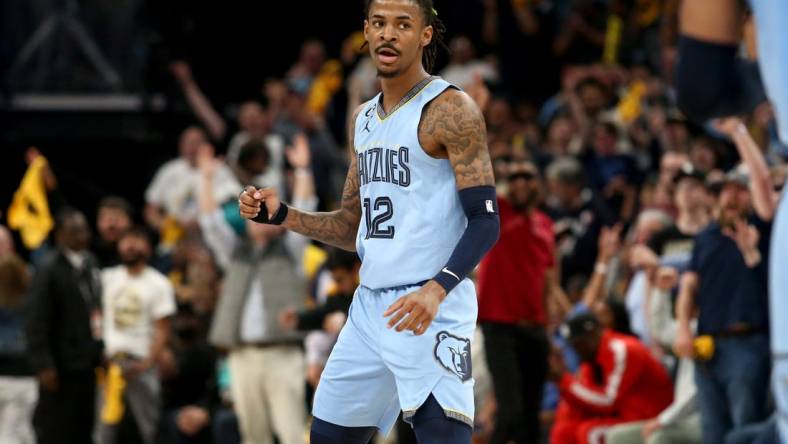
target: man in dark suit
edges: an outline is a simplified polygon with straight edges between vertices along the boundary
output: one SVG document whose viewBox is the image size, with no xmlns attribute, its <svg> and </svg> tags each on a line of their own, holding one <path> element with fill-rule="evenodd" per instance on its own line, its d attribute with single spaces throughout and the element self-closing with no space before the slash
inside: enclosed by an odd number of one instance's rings
<svg viewBox="0 0 788 444">
<path fill-rule="evenodd" d="M 30 360 L 39 380 L 39 401 L 32 419 L 39 444 L 61 443 L 91 444 L 95 410 L 95 369 L 101 357 L 100 328 L 100 281 L 95 261 L 87 252 L 90 239 L 90 231 L 84 214 L 69 208 L 58 215 L 55 228 L 57 248 L 53 254 L 45 260 L 34 276 L 30 291 L 31 308 L 27 326 Z"/>
</svg>

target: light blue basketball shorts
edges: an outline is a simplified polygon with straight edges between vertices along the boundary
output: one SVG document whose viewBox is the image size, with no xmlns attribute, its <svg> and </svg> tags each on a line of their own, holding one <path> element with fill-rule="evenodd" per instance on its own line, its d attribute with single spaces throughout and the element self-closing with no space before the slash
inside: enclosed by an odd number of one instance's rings
<svg viewBox="0 0 788 444">
<path fill-rule="evenodd" d="M 388 318 L 382 317 L 385 310 L 400 297 L 418 289 L 418 285 L 375 290 L 361 286 L 356 290 L 347 321 L 329 358 L 318 385 L 313 406 L 313 415 L 321 420 L 345 427 L 363 427 L 376 426 L 384 435 L 389 433 L 401 410 L 405 419 L 410 419 L 431 393 L 449 417 L 473 426 L 474 408 L 473 383 L 470 354 L 477 314 L 477 300 L 473 283 L 465 278 L 440 305 L 438 314 L 426 332 L 418 337 L 409 331 L 398 332 L 387 328 Z"/>
</svg>

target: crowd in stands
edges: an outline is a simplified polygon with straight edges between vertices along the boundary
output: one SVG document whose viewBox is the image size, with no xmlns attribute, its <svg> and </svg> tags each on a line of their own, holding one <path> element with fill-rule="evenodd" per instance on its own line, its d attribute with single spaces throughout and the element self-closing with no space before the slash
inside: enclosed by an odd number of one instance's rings
<svg viewBox="0 0 788 444">
<path fill-rule="evenodd" d="M 751 443 L 772 433 L 767 278 L 771 219 L 788 172 L 788 149 L 777 140 L 771 106 L 765 101 L 749 114 L 704 123 L 687 120 L 677 106 L 671 80 L 676 58 L 678 0 L 482 0 L 481 42 L 459 34 L 451 38 L 449 62 L 436 73 L 467 91 L 483 111 L 499 197 L 501 236 L 474 274 L 479 300 L 478 328 L 472 351 L 476 405 L 474 442 L 496 444 Z M 244 186 L 275 187 L 290 205 L 307 210 L 336 209 L 348 163 L 347 130 L 349 111 L 378 93 L 378 80 L 361 32 L 350 34 L 338 54 L 329 54 L 319 40 L 308 40 L 284 77 L 266 80 L 230 113 L 216 109 L 186 60 L 173 60 L 168 70 L 193 115 L 193 125 L 181 129 L 175 158 L 160 166 L 144 194 L 145 208 L 134 208 L 124 196 L 106 196 L 96 209 L 74 209 L 57 185 L 57 166 L 46 163 L 46 146 L 28 151 L 29 169 L 15 200 L 0 226 L 0 443 L 126 443 L 303 444 L 307 438 L 310 400 L 354 296 L 360 263 L 356 254 L 331 248 L 275 226 L 257 224 L 239 217 L 237 198 Z M 410 427 L 402 422 L 386 443 L 415 443 Z M 45 207 L 52 218 L 42 221 L 28 212 Z M 743 40 L 743 57 L 754 59 L 753 45 Z"/>
</svg>

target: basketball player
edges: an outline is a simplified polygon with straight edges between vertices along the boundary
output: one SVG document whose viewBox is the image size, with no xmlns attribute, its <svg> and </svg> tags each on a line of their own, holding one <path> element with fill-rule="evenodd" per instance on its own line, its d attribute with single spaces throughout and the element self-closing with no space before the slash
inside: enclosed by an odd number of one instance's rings
<svg viewBox="0 0 788 444">
<path fill-rule="evenodd" d="M 676 79 L 678 100 L 683 109 L 698 120 L 744 113 L 757 104 L 758 98 L 737 60 L 741 30 L 742 0 L 684 0 L 680 11 L 681 39 L 679 43 L 679 63 Z M 788 200 L 784 191 L 774 220 L 771 238 L 769 278 L 771 348 L 773 357 L 772 386 L 777 410 L 776 419 L 783 444 L 788 444 L 788 321 L 788 273 L 784 273 L 788 265 Z M 749 0 L 756 24 L 758 64 L 768 98 L 773 105 L 779 133 L 783 143 L 788 144 L 788 31 L 788 0 Z"/>
<path fill-rule="evenodd" d="M 486 127 L 481 112 L 470 97 L 442 79 L 429 75 L 444 29 L 430 0 L 368 0 L 363 32 L 382 84 L 382 93 L 356 109 L 348 128 L 353 154 L 339 211 L 307 214 L 281 202 L 274 189 L 247 188 L 240 198 L 241 215 L 261 223 L 276 224 L 339 248 L 357 251 L 362 261 L 360 280 L 346 324 L 328 361 L 315 396 L 311 440 L 313 444 L 366 444 L 378 429 L 387 434 L 402 409 L 404 418 L 412 424 L 419 443 L 470 443 L 474 415 L 470 352 L 477 311 L 474 285 L 466 276 L 498 238 L 499 224 L 492 168 L 486 143 Z"/>
</svg>

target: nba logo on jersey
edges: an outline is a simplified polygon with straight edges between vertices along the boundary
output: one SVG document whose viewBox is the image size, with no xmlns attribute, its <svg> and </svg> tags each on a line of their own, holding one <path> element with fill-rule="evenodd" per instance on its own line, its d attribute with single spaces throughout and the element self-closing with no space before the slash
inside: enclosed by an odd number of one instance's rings
<svg viewBox="0 0 788 444">
<path fill-rule="evenodd" d="M 485 201 L 486 211 L 489 213 L 495 213 L 492 200 L 487 200 Z"/>
</svg>

